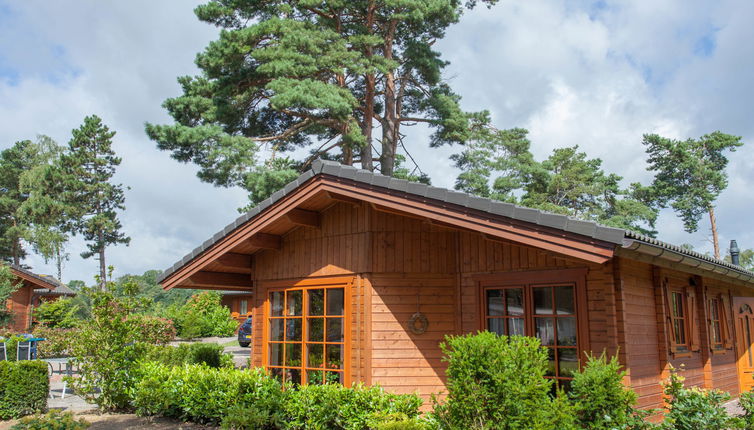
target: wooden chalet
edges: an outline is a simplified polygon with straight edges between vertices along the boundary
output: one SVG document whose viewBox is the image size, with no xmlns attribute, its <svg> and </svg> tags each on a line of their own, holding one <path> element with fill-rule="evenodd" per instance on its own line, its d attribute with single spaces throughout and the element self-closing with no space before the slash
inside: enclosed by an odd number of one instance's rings
<svg viewBox="0 0 754 430">
<path fill-rule="evenodd" d="M 14 316 L 12 324 L 7 329 L 16 332 L 23 332 L 31 327 L 34 304 L 39 295 L 46 294 L 42 291 L 50 292 L 60 288 L 66 288 L 59 281 L 54 278 L 48 276 L 36 274 L 30 271 L 17 266 L 10 266 L 11 271 L 22 284 L 10 297 L 6 304 L 7 308 L 11 310 Z"/>
<path fill-rule="evenodd" d="M 252 315 L 252 309 L 254 296 L 253 292 L 247 291 L 222 291 L 221 304 L 229 309 L 232 315 L 239 323 L 244 321 L 249 315 Z"/>
<path fill-rule="evenodd" d="M 439 345 L 445 335 L 488 330 L 503 334 L 520 334 L 538 337 L 550 352 L 550 376 L 565 386 L 588 352 L 617 354 L 627 370 L 626 382 L 638 392 L 641 407 L 659 407 L 662 399 L 660 383 L 671 366 L 684 366 L 688 384 L 728 391 L 733 395 L 753 387 L 754 272 L 631 232 L 385 176 L 326 161 L 315 161 L 311 170 L 226 227 L 162 274 L 160 281 L 164 288 L 199 288 L 243 291 L 254 295 L 249 305 L 254 318 L 252 365 L 266 367 L 276 377 L 301 383 L 339 382 L 377 384 L 395 393 L 417 392 L 425 397 L 444 390 L 445 370 Z"/>
</svg>

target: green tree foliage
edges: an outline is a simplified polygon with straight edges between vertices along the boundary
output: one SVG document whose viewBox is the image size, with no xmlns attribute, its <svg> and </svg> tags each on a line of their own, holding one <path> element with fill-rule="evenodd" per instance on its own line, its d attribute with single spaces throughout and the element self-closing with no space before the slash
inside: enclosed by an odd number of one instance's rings
<svg viewBox="0 0 754 430">
<path fill-rule="evenodd" d="M 221 336 L 231 336 L 239 324 L 232 317 L 229 309 L 221 304 L 221 296 L 218 292 L 203 291 L 195 294 L 183 305 L 173 304 L 164 311 L 166 315 L 174 321 L 180 337 L 192 339 L 198 337 Z"/>
<path fill-rule="evenodd" d="M 35 319 L 39 322 L 51 328 L 74 328 L 79 321 L 77 316 L 81 308 L 71 298 L 60 298 L 56 300 L 44 302 L 34 310 Z"/>
<path fill-rule="evenodd" d="M 112 139 L 115 134 L 95 115 L 84 118 L 83 124 L 72 132 L 73 136 L 68 145 L 67 151 L 60 157 L 59 167 L 48 172 L 50 180 L 60 184 L 62 199 L 69 212 L 66 218 L 66 230 L 74 234 L 81 234 L 88 243 L 86 252 L 81 254 L 82 258 L 98 257 L 100 267 L 99 274 L 100 288 L 104 288 L 107 272 L 105 251 L 107 246 L 120 243 L 128 244 L 130 239 L 121 231 L 122 227 L 117 212 L 125 209 L 123 185 L 110 183 L 116 168 L 121 162 L 112 149 Z"/>
<path fill-rule="evenodd" d="M 65 247 L 69 238 L 64 229 L 67 214 L 70 212 L 62 198 L 61 190 L 52 173 L 58 163 L 64 149 L 48 136 L 40 136 L 37 141 L 43 162 L 23 173 L 20 179 L 20 189 L 29 196 L 20 208 L 21 215 L 29 222 L 30 226 L 26 239 L 33 247 L 34 252 L 42 256 L 46 263 L 54 260 L 57 270 L 57 278 L 62 280 L 62 270 L 64 262 L 69 258 L 69 254 L 65 252 Z"/>
<path fill-rule="evenodd" d="M 11 262 L 16 265 L 20 265 L 22 259 L 28 254 L 24 246 L 24 241 L 30 242 L 37 250 L 46 243 L 43 238 L 38 236 L 38 222 L 29 209 L 35 205 L 34 200 L 30 201 L 31 194 L 26 184 L 39 174 L 39 170 L 49 165 L 60 153 L 60 149 L 51 138 L 42 135 L 35 143 L 30 140 L 18 141 L 11 147 L 0 152 L 0 257 L 5 261 Z"/>
<path fill-rule="evenodd" d="M 9 325 L 13 320 L 13 312 L 5 306 L 5 305 L 13 293 L 21 287 L 22 283 L 12 272 L 8 265 L 0 263 L 0 327 Z"/>
<path fill-rule="evenodd" d="M 739 258 L 739 265 L 745 269 L 754 271 L 754 249 L 745 249 L 740 251 Z M 731 258 L 729 254 L 724 257 L 725 262 L 731 263 Z"/>
<path fill-rule="evenodd" d="M 477 0 L 400 1 L 368 0 L 327 0 L 319 2 L 297 0 L 246 2 L 214 0 L 195 9 L 199 19 L 222 28 L 221 35 L 197 56 L 196 63 L 202 72 L 200 76 L 178 78 L 184 94 L 163 104 L 175 121 L 173 125 L 146 124 L 146 133 L 178 161 L 195 163 L 200 167 L 199 178 L 219 186 L 240 186 L 249 190 L 252 202 L 257 203 L 304 170 L 314 157 L 335 158 L 346 164 L 360 163 L 362 167 L 373 171 L 376 160 L 383 175 L 395 174 L 397 152 L 406 127 L 424 122 L 434 129 L 432 145 L 466 141 L 470 116 L 459 109 L 459 98 L 441 78 L 446 63 L 432 46 L 461 15 L 465 9 L 475 6 Z M 478 0 L 490 5 L 497 0 Z M 378 126 L 382 137 L 373 136 Z M 267 159 L 260 160 L 261 150 Z"/>
<path fill-rule="evenodd" d="M 653 196 L 661 207 L 671 206 L 682 220 L 686 231 L 690 233 L 698 230 L 698 223 L 704 213 L 709 215 L 713 240 L 715 258 L 720 258 L 717 226 L 714 209 L 714 203 L 722 191 L 727 187 L 728 181 L 726 170 L 728 162 L 725 152 L 732 152 L 744 144 L 739 137 L 716 131 L 696 139 L 678 140 L 667 138 L 654 134 L 644 135 L 643 140 L 647 152 L 649 165 L 648 170 L 655 174 L 652 186 Z"/>
<path fill-rule="evenodd" d="M 657 216 L 657 210 L 646 203 L 649 190 L 636 183 L 625 189 L 620 186 L 621 176 L 603 171 L 601 159 L 591 159 L 583 152 L 578 151 L 578 146 L 555 149 L 548 158 L 540 162 L 534 159 L 530 149 L 531 143 L 527 137 L 528 131 L 524 129 L 497 130 L 489 127 L 483 121 L 472 128 L 474 137 L 461 152 L 450 157 L 462 171 L 456 181 L 456 189 L 480 196 L 563 214 L 612 226 L 655 235 L 654 226 Z"/>
<path fill-rule="evenodd" d="M 505 337 L 487 331 L 476 334 L 449 337 L 441 344 L 448 366 L 446 371 L 448 395 L 444 404 L 435 403 L 434 414 L 442 429 L 494 429 L 498 430 L 527 429 L 575 429 L 572 409 L 564 395 L 560 393 L 554 398 L 550 395 L 553 381 L 545 378 L 548 363 L 547 352 L 535 338 L 518 336 Z"/>
</svg>

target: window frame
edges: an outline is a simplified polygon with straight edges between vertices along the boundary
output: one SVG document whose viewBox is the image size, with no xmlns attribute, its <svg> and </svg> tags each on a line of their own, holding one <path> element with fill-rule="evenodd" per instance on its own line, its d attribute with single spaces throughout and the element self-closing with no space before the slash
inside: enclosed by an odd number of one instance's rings
<svg viewBox="0 0 754 430">
<path fill-rule="evenodd" d="M 273 283 L 265 289 L 263 330 L 262 341 L 262 360 L 263 366 L 269 374 L 274 369 L 298 369 L 301 373 L 302 384 L 308 384 L 307 370 L 318 370 L 327 371 L 324 360 L 322 368 L 310 368 L 306 366 L 307 344 L 340 344 L 343 349 L 342 353 L 343 361 L 340 370 L 330 370 L 342 374 L 343 386 L 351 386 L 351 288 L 353 278 L 309 278 L 293 283 Z M 308 342 L 308 326 L 306 322 L 308 311 L 307 304 L 308 291 L 319 289 L 343 289 L 343 315 L 338 317 L 342 318 L 343 332 L 343 342 L 327 342 L 325 330 L 323 342 Z M 281 318 L 285 321 L 287 312 L 286 293 L 292 291 L 302 291 L 302 307 L 301 316 L 293 317 L 301 320 L 301 342 L 287 342 L 284 335 L 283 341 L 270 341 L 270 322 L 272 318 Z M 270 345 L 274 343 L 278 343 L 284 346 L 288 343 L 301 343 L 301 361 L 300 366 L 270 366 Z M 283 316 L 275 317 L 271 316 L 271 296 L 272 292 L 283 292 L 284 296 L 283 305 L 284 309 Z M 326 311 L 322 317 L 327 318 Z M 323 353 L 327 353 L 325 345 Z M 284 323 L 285 328 L 288 323 Z"/>
<path fill-rule="evenodd" d="M 561 269 L 513 272 L 481 275 L 473 276 L 478 285 L 479 320 L 478 329 L 487 330 L 487 321 L 496 317 L 487 316 L 487 290 L 524 288 L 524 334 L 528 336 L 535 336 L 535 319 L 538 315 L 534 314 L 533 294 L 534 288 L 541 287 L 574 286 L 574 316 L 576 320 L 576 330 L 577 340 L 575 349 L 579 369 L 583 364 L 583 351 L 590 351 L 588 313 L 586 290 L 586 280 L 587 268 L 576 268 L 572 269 Z M 555 376 L 551 378 L 561 381 L 571 381 L 571 377 Z M 555 362 L 556 370 L 554 374 L 558 375 L 558 362 L 557 357 Z M 561 349 L 558 345 L 546 348 Z M 545 317 L 552 316 L 543 314 L 538 316 Z"/>
<path fill-rule="evenodd" d="M 707 298 L 708 331 L 710 349 L 714 351 L 724 351 L 726 342 L 723 324 L 724 313 L 722 301 L 719 297 L 714 296 Z M 719 334 L 719 340 L 715 342 L 716 327 L 717 329 L 717 334 Z"/>
<path fill-rule="evenodd" d="M 667 296 L 669 301 L 669 312 L 668 316 L 670 324 L 671 339 L 671 352 L 678 354 L 692 353 L 691 342 L 692 334 L 690 325 L 693 315 L 689 311 L 689 302 L 687 293 L 684 288 L 668 288 L 668 292 Z M 674 307 L 674 299 L 676 295 L 681 298 L 681 304 L 680 308 L 683 314 L 680 318 L 673 313 Z M 684 342 L 679 342 L 676 334 L 675 325 L 676 320 L 681 320 L 682 325 L 681 327 L 684 338 Z"/>
</svg>

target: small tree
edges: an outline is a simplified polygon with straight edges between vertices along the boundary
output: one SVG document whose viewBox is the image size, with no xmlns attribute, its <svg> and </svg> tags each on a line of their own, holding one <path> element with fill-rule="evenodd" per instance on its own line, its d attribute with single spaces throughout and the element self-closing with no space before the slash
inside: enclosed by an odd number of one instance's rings
<svg viewBox="0 0 754 430">
<path fill-rule="evenodd" d="M 13 293 L 20 288 L 22 282 L 15 276 L 7 265 L 0 263 L 0 327 L 10 325 L 13 321 L 13 312 L 4 305 L 10 298 Z"/>
<path fill-rule="evenodd" d="M 74 303 L 72 299 L 66 298 L 59 299 L 42 303 L 35 311 L 35 317 L 37 321 L 51 328 L 73 328 L 78 322 L 77 314 L 79 313 L 80 307 Z"/>
<path fill-rule="evenodd" d="M 715 259 L 720 257 L 717 222 L 714 209 L 714 203 L 728 184 L 726 169 L 728 161 L 723 152 L 734 151 L 743 144 L 740 137 L 727 134 L 717 131 L 697 139 L 677 140 L 662 137 L 655 134 L 644 135 L 643 143 L 649 156 L 649 165 L 648 170 L 654 172 L 653 191 L 658 204 L 663 207 L 670 205 L 683 221 L 685 230 L 690 233 L 697 231 L 699 221 L 706 212 L 710 220 Z"/>
<path fill-rule="evenodd" d="M 69 143 L 67 152 L 60 157 L 59 168 L 49 173 L 53 179 L 61 184 L 63 200 L 70 212 L 66 229 L 74 234 L 82 234 L 87 242 L 88 251 L 81 254 L 84 259 L 96 255 L 99 260 L 99 285 L 102 290 L 106 282 L 107 268 L 105 252 L 107 246 L 120 243 L 127 244 L 131 241 L 121 230 L 122 226 L 116 212 L 124 209 L 125 196 L 122 185 L 110 182 L 121 159 L 117 157 L 112 149 L 112 139 L 115 134 L 95 115 L 84 118 L 84 124 L 72 132 L 74 136 Z"/>
</svg>

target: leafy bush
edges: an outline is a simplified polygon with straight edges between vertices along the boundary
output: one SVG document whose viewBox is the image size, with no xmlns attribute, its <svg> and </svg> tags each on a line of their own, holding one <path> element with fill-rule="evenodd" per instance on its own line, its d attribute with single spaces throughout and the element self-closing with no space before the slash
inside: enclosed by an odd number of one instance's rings
<svg viewBox="0 0 754 430">
<path fill-rule="evenodd" d="M 155 346 L 150 348 L 146 356 L 147 360 L 157 361 L 164 364 L 174 366 L 179 366 L 185 364 L 205 364 L 213 368 L 224 367 L 234 367 L 232 355 L 224 353 L 224 349 L 221 345 L 209 343 L 193 343 L 191 344 L 181 344 L 175 347 L 171 346 Z"/>
<path fill-rule="evenodd" d="M 75 328 L 68 329 L 60 328 L 51 328 L 45 325 L 39 325 L 33 329 L 32 334 L 36 337 L 45 339 L 46 340 L 38 343 L 38 358 L 48 358 L 69 356 L 71 352 L 72 339 L 78 335 L 79 330 Z"/>
<path fill-rule="evenodd" d="M 337 384 L 308 385 L 286 391 L 286 398 L 285 405 L 287 429 L 332 429 L 357 430 L 373 428 L 385 421 L 384 415 L 398 414 L 410 420 L 418 416 L 422 401 L 418 396 L 389 394 L 379 387 L 369 387 L 362 385 L 356 385 L 352 388 L 346 388 Z"/>
<path fill-rule="evenodd" d="M 74 363 L 79 368 L 80 377 L 69 380 L 86 400 L 95 403 L 101 408 L 107 410 L 128 408 L 129 403 L 129 393 L 134 382 L 131 375 L 138 359 L 144 354 L 144 347 L 137 342 L 141 336 L 132 319 L 127 318 L 132 310 L 128 301 L 116 299 L 108 292 L 92 293 L 92 319 L 81 324 L 79 333 L 73 340 L 71 347 Z"/>
<path fill-rule="evenodd" d="M 198 337 L 219 336 L 232 336 L 238 324 L 232 317 L 229 309 L 221 304 L 221 297 L 219 293 L 206 291 L 193 295 L 184 306 L 170 306 L 167 312 L 168 316 L 174 320 L 180 336 L 189 339 Z"/>
<path fill-rule="evenodd" d="M 71 298 L 59 298 L 58 300 L 46 301 L 34 310 L 35 319 L 39 322 L 51 328 L 74 328 L 79 321 L 77 317 L 80 307 L 73 302 Z"/>
<path fill-rule="evenodd" d="M 129 323 L 133 325 L 138 334 L 139 341 L 146 343 L 162 345 L 166 344 L 174 339 L 176 335 L 176 330 L 172 320 L 169 319 L 139 314 L 129 316 Z"/>
<path fill-rule="evenodd" d="M 284 424 L 284 415 L 279 408 L 272 409 L 269 405 L 264 405 L 261 409 L 257 405 L 250 407 L 238 405 L 233 405 L 227 412 L 221 423 L 221 428 L 227 430 L 273 430 L 283 428 Z M 276 406 L 280 406 L 279 402 Z"/>
<path fill-rule="evenodd" d="M 683 385 L 684 378 L 678 374 L 677 370 L 671 368 L 671 374 L 668 380 L 664 382 L 664 392 L 667 397 L 665 419 L 662 427 L 669 430 L 696 430 L 700 429 L 711 430 L 723 430 L 740 428 L 745 424 L 742 419 L 729 416 L 723 404 L 730 399 L 730 394 L 717 390 L 705 390 L 697 387 L 687 388 Z"/>
<path fill-rule="evenodd" d="M 573 412 L 568 402 L 559 394 L 555 399 L 550 395 L 553 382 L 545 377 L 547 369 L 547 351 L 541 347 L 538 339 L 518 336 L 507 337 L 488 332 L 481 332 L 474 335 L 450 336 L 441 344 L 448 366 L 446 373 L 448 394 L 445 404 L 440 404 L 435 400 L 434 415 L 441 427 L 451 429 L 564 429 L 573 428 Z"/>
<path fill-rule="evenodd" d="M 569 396 L 575 404 L 575 410 L 579 425 L 584 429 L 595 430 L 608 430 L 627 427 L 633 415 L 634 407 L 637 397 L 634 391 L 623 385 L 622 381 L 625 375 L 617 358 L 613 357 L 608 361 L 604 353 L 600 357 L 589 356 L 586 364 L 582 370 L 574 375 Z"/>
<path fill-rule="evenodd" d="M 52 410 L 44 415 L 39 415 L 25 418 L 11 428 L 11 430 L 82 430 L 87 429 L 90 425 L 86 420 L 82 419 L 76 420 L 72 412 L 64 412 L 56 410 Z"/>
<path fill-rule="evenodd" d="M 46 363 L 41 361 L 22 361 L 18 362 L 0 361 L 0 419 L 9 419 L 40 412 L 46 409 L 49 389 L 48 368 Z"/>
<path fill-rule="evenodd" d="M 274 417 L 280 413 L 283 395 L 280 383 L 269 377 L 260 369 L 250 370 L 238 370 L 230 368 L 213 369 L 203 365 L 168 366 L 158 362 L 143 362 L 138 372 L 140 377 L 133 390 L 133 403 L 139 415 L 162 415 L 200 422 L 219 423 L 229 412 L 233 405 L 255 409 L 257 414 L 267 414 L 267 421 L 274 424 L 280 420 Z M 264 417 L 260 416 L 257 421 L 261 423 Z"/>
<path fill-rule="evenodd" d="M 742 418 L 744 422 L 744 428 L 747 430 L 754 430 L 754 392 L 750 391 L 741 393 L 739 398 L 739 402 L 741 406 L 744 411 Z"/>
</svg>

